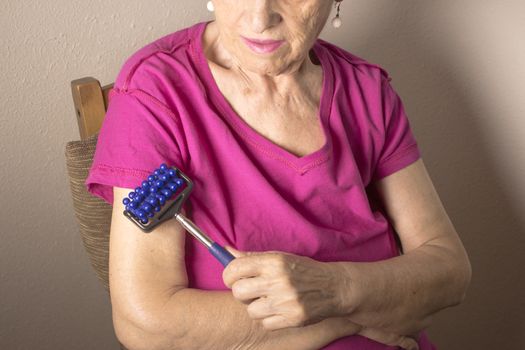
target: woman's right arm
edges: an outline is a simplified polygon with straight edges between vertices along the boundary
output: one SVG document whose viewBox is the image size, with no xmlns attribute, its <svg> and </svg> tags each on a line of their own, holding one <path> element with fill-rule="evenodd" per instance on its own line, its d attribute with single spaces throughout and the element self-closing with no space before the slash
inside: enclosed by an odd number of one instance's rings
<svg viewBox="0 0 525 350">
<path fill-rule="evenodd" d="M 122 215 L 124 208 L 121 200 L 129 193 L 130 189 L 114 188 L 114 202 L 110 241 L 109 275 L 114 328 L 119 341 L 130 350 L 179 349 L 271 349 L 279 348 L 294 349 L 318 349 L 341 337 L 358 333 L 362 327 L 342 318 L 328 319 L 310 326 L 272 331 L 266 331 L 259 322 L 251 320 L 244 305 L 235 300 L 231 291 L 207 291 L 188 288 L 188 279 L 184 261 L 185 233 L 182 227 L 174 220 L 169 220 L 147 235 Z"/>
</svg>

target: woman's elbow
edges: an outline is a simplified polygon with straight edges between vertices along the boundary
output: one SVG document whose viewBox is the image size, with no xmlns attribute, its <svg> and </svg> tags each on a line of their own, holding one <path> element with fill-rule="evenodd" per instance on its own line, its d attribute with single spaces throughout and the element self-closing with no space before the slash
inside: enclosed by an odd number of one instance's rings
<svg viewBox="0 0 525 350">
<path fill-rule="evenodd" d="M 469 288 L 471 282 L 472 276 L 472 267 L 469 259 L 467 255 L 465 260 L 464 267 L 464 281 L 462 293 L 460 299 L 460 303 L 464 301 L 466 297 L 468 288 Z"/>
<path fill-rule="evenodd" d="M 465 250 L 463 249 L 458 255 L 458 257 L 454 266 L 454 274 L 456 277 L 457 287 L 457 291 L 453 306 L 461 304 L 466 298 L 468 289 L 470 285 L 472 277 L 472 267 L 468 256 Z"/>
<path fill-rule="evenodd" d="M 120 317 L 113 314 L 113 325 L 116 336 L 118 340 L 125 348 L 129 350 L 133 350 L 160 349 L 160 344 L 152 344 L 150 338 L 148 330 L 144 329 L 135 323 Z"/>
<path fill-rule="evenodd" d="M 138 322 L 134 322 L 113 314 L 113 325 L 116 337 L 121 344 L 128 350 L 172 350 L 183 349 L 183 346 L 177 346 L 179 337 L 171 332 L 163 331 L 164 327 L 157 321 Z"/>
</svg>

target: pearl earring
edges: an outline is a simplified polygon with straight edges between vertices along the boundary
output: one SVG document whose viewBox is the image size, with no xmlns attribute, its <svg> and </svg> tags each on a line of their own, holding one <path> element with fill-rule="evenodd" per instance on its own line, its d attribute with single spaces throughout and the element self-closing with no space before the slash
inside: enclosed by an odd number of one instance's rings
<svg viewBox="0 0 525 350">
<path fill-rule="evenodd" d="M 214 5 L 212 1 L 208 1 L 207 4 L 207 8 L 209 12 L 214 12 L 215 10 Z"/>
<path fill-rule="evenodd" d="M 342 0 L 336 0 L 335 6 L 336 8 L 336 15 L 332 20 L 332 26 L 335 28 L 340 28 L 342 24 L 342 20 L 341 20 L 339 15 L 340 13 L 340 7 Z"/>
</svg>

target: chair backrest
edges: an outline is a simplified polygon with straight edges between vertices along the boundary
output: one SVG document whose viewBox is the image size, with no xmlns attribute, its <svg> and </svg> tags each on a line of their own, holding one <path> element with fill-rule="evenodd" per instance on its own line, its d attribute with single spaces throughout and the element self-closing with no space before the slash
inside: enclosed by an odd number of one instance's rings
<svg viewBox="0 0 525 350">
<path fill-rule="evenodd" d="M 99 81 L 90 77 L 71 81 L 71 87 L 81 140 L 68 142 L 65 149 L 66 163 L 69 178 L 74 210 L 82 240 L 92 265 L 98 277 L 109 293 L 108 269 L 109 249 L 109 235 L 112 207 L 99 198 L 92 196 L 86 189 L 84 184 L 93 160 L 99 130 L 102 124 L 108 104 L 108 96 L 113 84 L 101 87 Z"/>
<path fill-rule="evenodd" d="M 114 84 L 110 84 L 102 87 L 100 83 L 97 79 L 90 77 L 85 77 L 71 82 L 71 86 L 73 98 L 81 140 L 86 139 L 99 131 L 107 109 L 109 94 Z"/>
</svg>

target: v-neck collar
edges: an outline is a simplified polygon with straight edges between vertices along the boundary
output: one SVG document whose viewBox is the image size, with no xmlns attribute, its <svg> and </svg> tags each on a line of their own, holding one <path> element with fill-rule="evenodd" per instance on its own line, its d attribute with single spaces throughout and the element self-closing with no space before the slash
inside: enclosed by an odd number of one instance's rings
<svg viewBox="0 0 525 350">
<path fill-rule="evenodd" d="M 256 131 L 239 116 L 222 93 L 219 88 L 212 73 L 207 59 L 204 53 L 203 42 L 203 35 L 206 27 L 209 22 L 203 22 L 198 25 L 193 39 L 197 61 L 197 66 L 206 84 L 205 89 L 209 91 L 209 96 L 216 107 L 218 107 L 223 116 L 231 127 L 251 146 L 266 155 L 290 167 L 302 175 L 327 161 L 331 155 L 332 144 L 329 125 L 330 113 L 333 95 L 333 71 L 330 63 L 326 56 L 325 49 L 320 45 L 318 41 L 314 44 L 313 49 L 321 65 L 323 73 L 323 77 L 322 90 L 319 109 L 318 118 L 325 136 L 325 143 L 320 149 L 303 156 L 298 156 L 276 144 Z"/>
</svg>

